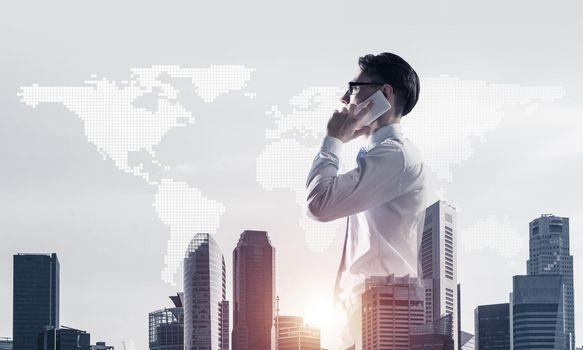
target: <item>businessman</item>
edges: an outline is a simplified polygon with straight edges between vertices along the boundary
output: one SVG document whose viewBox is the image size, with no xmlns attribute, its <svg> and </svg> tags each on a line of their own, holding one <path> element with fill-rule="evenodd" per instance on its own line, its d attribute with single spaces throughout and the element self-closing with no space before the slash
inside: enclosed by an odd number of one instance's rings
<svg viewBox="0 0 583 350">
<path fill-rule="evenodd" d="M 327 133 L 307 177 L 307 215 L 316 220 L 326 222 L 346 217 L 347 223 L 342 255 L 335 287 L 336 302 L 341 304 L 348 313 L 348 321 L 343 333 L 343 348 L 360 350 L 362 346 L 361 325 L 361 295 L 365 290 L 365 279 L 370 276 L 407 275 L 416 276 L 418 269 L 417 257 L 426 204 L 425 167 L 420 153 L 416 146 L 404 136 L 401 127 L 401 119 L 412 111 L 418 100 L 420 88 L 419 78 L 411 66 L 399 56 L 391 53 L 382 53 L 378 55 L 366 55 L 358 59 L 359 71 L 355 78 L 348 83 L 348 89 L 340 100 L 347 106 L 334 112 L 327 124 Z M 339 157 L 343 144 L 363 135 L 367 136 L 366 143 L 357 156 L 357 168 L 339 175 Z M 369 125 L 362 125 L 363 118 L 373 105 L 369 103 L 358 113 L 355 108 L 379 89 L 392 107 Z"/>
</svg>

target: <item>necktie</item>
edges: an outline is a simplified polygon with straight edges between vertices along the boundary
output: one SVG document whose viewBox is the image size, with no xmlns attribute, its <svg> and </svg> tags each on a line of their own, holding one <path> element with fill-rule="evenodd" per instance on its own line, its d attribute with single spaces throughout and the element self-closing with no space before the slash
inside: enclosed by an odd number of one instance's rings
<svg viewBox="0 0 583 350">
<path fill-rule="evenodd" d="M 358 162 L 358 161 L 366 156 L 367 152 L 366 148 L 362 147 L 359 151 L 358 155 L 357 153 L 356 161 Z"/>
</svg>

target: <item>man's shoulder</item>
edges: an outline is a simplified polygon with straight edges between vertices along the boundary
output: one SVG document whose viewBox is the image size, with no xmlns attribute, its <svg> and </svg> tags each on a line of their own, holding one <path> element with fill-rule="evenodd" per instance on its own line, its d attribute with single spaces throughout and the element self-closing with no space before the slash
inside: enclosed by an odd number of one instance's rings
<svg viewBox="0 0 583 350">
<path fill-rule="evenodd" d="M 368 153 L 384 154 L 388 154 L 403 153 L 404 151 L 403 144 L 401 140 L 391 139 L 387 139 L 382 141 L 369 150 Z"/>
<path fill-rule="evenodd" d="M 401 153 L 404 158 L 409 165 L 423 162 L 423 157 L 420 149 L 412 141 L 407 138 L 403 138 L 395 139 L 390 138 L 385 140 L 384 140 L 375 147 L 381 150 L 396 152 Z"/>
</svg>

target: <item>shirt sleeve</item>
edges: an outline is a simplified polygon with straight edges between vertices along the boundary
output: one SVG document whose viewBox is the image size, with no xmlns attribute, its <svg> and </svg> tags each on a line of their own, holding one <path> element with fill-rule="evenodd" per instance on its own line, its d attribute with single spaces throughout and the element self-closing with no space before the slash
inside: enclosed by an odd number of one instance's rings
<svg viewBox="0 0 583 350">
<path fill-rule="evenodd" d="M 372 149 L 358 162 L 358 166 L 349 172 L 339 175 L 339 156 L 343 143 L 338 139 L 328 136 L 324 139 L 321 149 L 315 158 L 307 180 L 307 204 L 306 211 L 308 216 L 315 220 L 325 222 L 352 215 L 394 199 L 402 194 L 401 178 L 404 171 L 404 158 L 403 151 L 399 144 L 393 141 L 383 142 Z"/>
</svg>

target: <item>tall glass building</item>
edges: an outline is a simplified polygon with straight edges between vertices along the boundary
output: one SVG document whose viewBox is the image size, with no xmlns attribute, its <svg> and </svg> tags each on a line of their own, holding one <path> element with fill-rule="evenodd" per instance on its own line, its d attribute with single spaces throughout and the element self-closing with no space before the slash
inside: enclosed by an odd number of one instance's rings
<svg viewBox="0 0 583 350">
<path fill-rule="evenodd" d="M 206 233 L 197 233 L 188 246 L 184 261 L 184 297 L 183 301 L 184 313 L 184 350 L 229 350 L 228 318 L 229 312 L 226 300 L 226 267 L 222 253 L 218 245 L 211 235 Z"/>
<path fill-rule="evenodd" d="M 180 296 L 172 296 L 171 299 L 175 304 L 173 308 L 166 308 L 149 313 L 149 350 L 184 350 L 184 315 L 182 303 Z"/>
<path fill-rule="evenodd" d="M 529 223 L 529 258 L 527 262 L 527 275 L 538 275 L 557 274 L 562 276 L 562 280 L 564 284 L 564 306 L 565 308 L 564 319 L 566 334 L 567 348 L 575 349 L 574 304 L 573 265 L 573 258 L 570 254 L 569 225 L 569 218 L 556 216 L 549 214 L 533 220 Z"/>
<path fill-rule="evenodd" d="M 271 244 L 267 232 L 246 230 L 241 235 L 237 245 L 233 252 L 233 312 L 234 322 L 232 334 L 233 350 L 270 350 L 275 337 L 273 326 L 275 299 L 275 249 Z"/>
<path fill-rule="evenodd" d="M 562 277 L 558 275 L 532 275 L 528 276 L 513 276 L 513 292 L 510 299 L 510 323 L 512 327 L 510 339 L 511 343 L 510 349 L 517 350 L 547 349 L 560 350 L 569 349 L 565 341 L 563 291 Z M 482 348 L 478 344 L 478 349 Z"/>
<path fill-rule="evenodd" d="M 37 350 L 38 335 L 45 331 L 46 327 L 58 327 L 59 323 L 59 262 L 57 256 L 54 252 L 53 254 L 20 254 L 14 255 L 13 286 L 13 350 Z"/>
<path fill-rule="evenodd" d="M 503 304 L 481 305 L 476 307 L 474 312 L 475 320 L 475 340 L 477 347 L 481 350 L 487 350 L 510 349 L 510 323 L 509 319 L 510 315 L 509 306 L 508 302 Z"/>
</svg>

